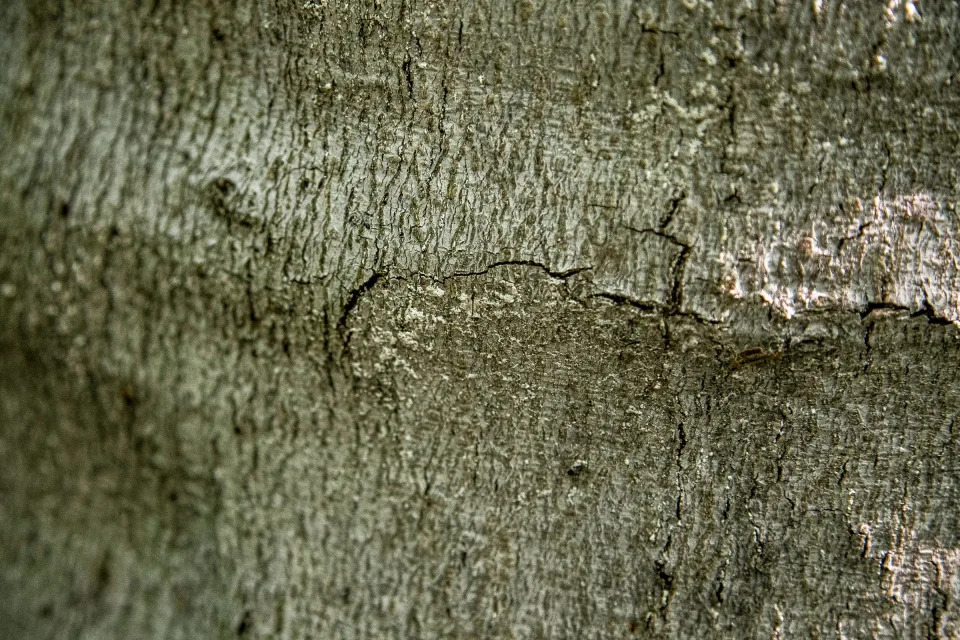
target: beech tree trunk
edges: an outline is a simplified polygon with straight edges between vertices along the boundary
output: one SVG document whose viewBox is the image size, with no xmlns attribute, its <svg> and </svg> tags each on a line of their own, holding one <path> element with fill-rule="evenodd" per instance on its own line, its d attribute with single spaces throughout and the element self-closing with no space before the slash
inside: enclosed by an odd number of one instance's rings
<svg viewBox="0 0 960 640">
<path fill-rule="evenodd" d="M 831 638 L 960 636 L 960 211 L 960 3 L 951 1 L 615 0 L 132 1 L 4 0 L 0 10 L 0 638 Z"/>
</svg>

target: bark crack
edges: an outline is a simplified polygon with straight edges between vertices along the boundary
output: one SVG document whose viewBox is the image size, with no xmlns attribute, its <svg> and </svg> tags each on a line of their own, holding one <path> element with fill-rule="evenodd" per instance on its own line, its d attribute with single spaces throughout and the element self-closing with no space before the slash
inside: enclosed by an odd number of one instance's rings
<svg viewBox="0 0 960 640">
<path fill-rule="evenodd" d="M 344 351 L 349 345 L 350 334 L 347 329 L 347 323 L 349 316 L 357 306 L 361 298 L 372 289 L 380 279 L 384 278 L 388 274 L 384 271 L 374 271 L 369 277 L 358 286 L 351 290 L 348 295 L 347 301 L 344 305 L 342 313 L 337 323 L 337 327 L 343 338 Z"/>
<path fill-rule="evenodd" d="M 681 310 L 683 299 L 683 279 L 687 265 L 693 249 L 692 245 L 682 240 L 675 235 L 665 231 L 665 227 L 671 222 L 680 204 L 686 197 L 686 193 L 682 192 L 670 201 L 670 208 L 661 220 L 657 228 L 649 227 L 639 228 L 624 224 L 624 228 L 636 233 L 653 235 L 659 237 L 680 248 L 678 255 L 671 268 L 672 284 L 667 304 L 651 303 L 665 315 L 690 317 L 700 323 L 716 324 L 716 321 L 710 320 L 693 312 Z M 623 296 L 612 296 L 607 294 L 599 296 L 614 300 L 623 299 Z M 634 306 L 644 308 L 648 303 L 629 302 Z"/>
<path fill-rule="evenodd" d="M 663 230 L 663 226 L 669 223 L 685 196 L 681 193 L 671 201 L 671 207 L 658 228 L 647 227 L 643 228 L 621 225 L 630 231 L 657 236 L 678 247 L 679 251 L 671 269 L 671 286 L 667 301 L 646 300 L 607 291 L 595 291 L 582 296 L 574 295 L 566 286 L 567 294 L 571 300 L 584 305 L 586 299 L 602 298 L 618 305 L 630 306 L 640 311 L 659 315 L 664 318 L 675 317 L 686 318 L 702 325 L 717 326 L 723 322 L 683 308 L 683 278 L 694 248 L 676 236 Z M 908 313 L 910 318 L 925 317 L 930 324 L 939 325 L 957 324 L 948 319 L 931 304 L 926 290 L 919 309 L 913 311 L 909 306 L 886 302 L 869 302 L 864 306 L 853 310 L 864 324 L 865 370 L 869 367 L 872 347 L 871 340 L 873 322 L 870 317 L 873 312 L 885 310 Z M 418 272 L 412 273 L 439 282 L 446 282 L 451 279 L 484 275 L 496 268 L 504 266 L 520 266 L 536 268 L 551 278 L 565 283 L 574 276 L 594 270 L 593 266 L 576 267 L 564 270 L 555 270 L 545 263 L 534 260 L 504 260 L 491 263 L 477 271 L 457 271 L 440 277 Z M 364 281 L 349 291 L 336 325 L 343 338 L 345 349 L 349 341 L 348 319 L 363 296 L 389 273 L 385 270 L 376 270 Z M 669 327 L 665 327 L 664 337 L 669 347 Z M 251 317 L 256 320 L 256 310 L 251 306 Z M 407 280 L 404 276 L 397 274 L 396 279 Z M 796 315 L 804 315 L 803 310 Z"/>
<path fill-rule="evenodd" d="M 543 263 L 531 260 L 505 260 L 492 263 L 478 271 L 457 271 L 440 279 L 444 282 L 452 278 L 485 275 L 495 268 L 503 266 L 525 266 L 538 268 L 552 278 L 556 279 L 565 280 L 580 273 L 592 270 L 593 266 L 574 268 L 562 271 L 557 271 L 552 269 Z"/>
<path fill-rule="evenodd" d="M 663 234 L 666 228 L 670 224 L 680 205 L 687 197 L 686 192 L 681 191 L 669 201 L 669 208 L 658 224 L 658 231 Z"/>
<path fill-rule="evenodd" d="M 682 518 L 682 502 L 683 494 L 682 473 L 683 469 L 682 462 L 682 455 L 687 443 L 686 435 L 683 422 L 678 422 L 677 433 L 677 439 L 676 462 L 677 472 L 676 476 L 677 480 L 677 496 L 675 508 L 675 513 L 678 523 Z"/>
</svg>

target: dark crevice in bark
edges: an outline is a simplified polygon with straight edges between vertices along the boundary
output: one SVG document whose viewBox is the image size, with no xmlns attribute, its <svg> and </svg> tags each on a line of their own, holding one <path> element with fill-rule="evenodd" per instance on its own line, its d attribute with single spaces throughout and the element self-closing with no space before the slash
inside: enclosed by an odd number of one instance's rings
<svg viewBox="0 0 960 640">
<path fill-rule="evenodd" d="M 555 271 L 543 263 L 531 260 L 506 260 L 493 263 L 478 271 L 468 272 L 455 272 L 442 278 L 441 281 L 445 281 L 451 278 L 476 276 L 488 274 L 492 269 L 503 266 L 526 266 L 538 268 L 552 278 L 564 280 L 580 273 L 592 270 L 593 267 L 579 267 L 570 269 L 563 271 Z"/>
<path fill-rule="evenodd" d="M 776 481 L 781 482 L 784 474 L 783 461 L 786 455 L 787 449 L 785 444 L 779 447 L 776 463 Z M 785 433 L 786 429 L 785 423 L 781 422 L 781 426 L 774 441 L 779 444 Z"/>
<path fill-rule="evenodd" d="M 689 243 L 684 242 L 675 235 L 665 232 L 662 225 L 658 228 L 647 227 L 641 228 L 633 227 L 624 223 L 622 226 L 627 229 L 634 232 L 644 234 L 651 234 L 660 237 L 677 246 L 683 249 L 691 249 Z M 667 223 L 672 217 L 673 211 L 670 211 Z M 677 206 L 679 205 L 679 201 L 677 201 Z"/>
<path fill-rule="evenodd" d="M 911 318 L 923 317 L 927 318 L 928 323 L 936 325 L 949 325 L 953 323 L 936 310 L 929 300 L 928 294 L 925 288 L 923 290 L 924 295 L 922 303 L 919 309 L 915 312 L 911 314 Z"/>
<path fill-rule="evenodd" d="M 884 142 L 883 147 L 885 159 L 884 158 L 884 163 L 881 168 L 881 180 L 876 191 L 882 195 L 886 189 L 888 180 L 888 176 L 892 160 L 892 150 L 888 142 Z"/>
<path fill-rule="evenodd" d="M 873 222 L 868 222 L 864 223 L 862 222 L 858 225 L 857 234 L 850 236 L 846 236 L 839 238 L 836 248 L 836 254 L 839 256 L 848 241 L 862 238 L 867 227 L 871 226 Z M 844 211 L 842 204 L 840 206 L 840 210 Z"/>
<path fill-rule="evenodd" d="M 675 509 L 675 515 L 678 522 L 682 519 L 682 502 L 683 496 L 682 473 L 683 469 L 682 460 L 682 455 L 687 443 L 686 435 L 683 422 L 679 422 L 677 429 L 677 439 L 676 462 L 677 471 L 676 475 L 677 487 L 677 495 Z"/>
<path fill-rule="evenodd" d="M 237 627 L 236 632 L 236 636 L 243 636 L 247 634 L 250 630 L 252 625 L 252 617 L 251 612 L 248 610 L 244 612 L 244 613 Z"/>
<path fill-rule="evenodd" d="M 909 318 L 916 318 L 925 317 L 930 324 L 941 326 L 953 325 L 958 324 L 948 319 L 933 306 L 925 296 L 921 305 L 916 311 L 912 311 L 908 306 L 882 302 L 871 302 L 861 309 L 857 310 L 858 315 L 863 321 L 867 320 L 872 312 L 880 310 L 885 310 L 909 313 Z"/>
<path fill-rule="evenodd" d="M 589 298 L 600 298 L 608 300 L 618 305 L 627 305 L 642 311 L 652 313 L 658 313 L 664 308 L 657 303 L 653 302 L 639 300 L 622 295 L 606 292 L 599 292 L 590 295 Z"/>
<path fill-rule="evenodd" d="M 407 94 L 409 99 L 414 99 L 414 81 L 412 69 L 412 62 L 410 57 L 408 54 L 402 64 L 402 70 L 405 78 Z"/>
<path fill-rule="evenodd" d="M 658 230 L 661 234 L 665 233 L 665 230 L 672 220 L 678 210 L 681 203 L 686 199 L 687 195 L 684 191 L 680 191 L 679 194 L 672 198 L 669 202 L 669 208 L 658 224 Z"/>
<path fill-rule="evenodd" d="M 337 327 L 342 335 L 345 349 L 349 341 L 349 333 L 347 330 L 347 324 L 348 318 L 351 313 L 356 307 L 362 297 L 372 289 L 380 279 L 386 276 L 386 272 L 374 271 L 368 278 L 357 287 L 351 290 L 340 317 L 337 323 Z"/>
<path fill-rule="evenodd" d="M 868 302 L 866 306 L 862 308 L 858 311 L 861 320 L 865 320 L 872 312 L 880 310 L 903 311 L 909 311 L 908 307 L 891 303 L 881 302 Z"/>
<path fill-rule="evenodd" d="M 671 222 L 676 211 L 686 195 L 682 192 L 670 201 L 670 208 L 665 216 L 661 221 L 658 228 L 647 227 L 639 228 L 624 224 L 623 227 L 636 233 L 649 234 L 659 237 L 680 248 L 678 255 L 671 269 L 672 283 L 669 298 L 666 304 L 654 303 L 648 303 L 630 300 L 623 296 L 617 296 L 604 293 L 594 294 L 595 297 L 604 297 L 619 303 L 628 303 L 634 306 L 645 310 L 651 305 L 666 316 L 677 316 L 688 317 L 702 324 L 718 324 L 718 321 L 712 320 L 694 312 L 682 310 L 683 294 L 683 279 L 688 262 L 692 252 L 692 246 L 675 235 L 664 231 L 665 227 Z"/>
<path fill-rule="evenodd" d="M 672 268 L 673 274 L 673 283 L 668 304 L 668 308 L 670 312 L 675 314 L 680 313 L 683 297 L 683 278 L 688 261 L 692 250 L 689 246 L 682 248 Z"/>
<path fill-rule="evenodd" d="M 588 295 L 587 298 L 602 298 L 619 305 L 627 305 L 642 311 L 658 314 L 665 317 L 679 317 L 689 319 L 701 325 L 719 326 L 721 322 L 691 311 L 682 311 L 669 304 L 665 305 L 659 302 L 639 300 L 625 295 L 601 291 Z"/>
<path fill-rule="evenodd" d="M 656 71 L 652 83 L 653 87 L 657 87 L 662 79 L 665 75 L 665 58 L 662 46 L 660 46 L 658 54 L 658 61 L 656 67 Z"/>
<path fill-rule="evenodd" d="M 640 26 L 641 33 L 647 34 L 660 35 L 680 36 L 680 32 L 675 30 L 665 29 L 643 22 Z"/>
<path fill-rule="evenodd" d="M 691 245 L 681 240 L 676 236 L 663 230 L 670 221 L 685 196 L 681 195 L 671 201 L 671 207 L 666 216 L 662 219 L 659 227 L 655 229 L 650 227 L 638 228 L 623 224 L 624 228 L 637 233 L 654 235 L 666 240 L 676 246 L 680 247 L 680 251 L 671 269 L 672 275 L 672 283 L 669 300 L 666 305 L 661 305 L 669 315 L 686 315 L 690 312 L 681 312 L 682 300 L 682 281 L 685 270 L 692 251 Z"/>
</svg>

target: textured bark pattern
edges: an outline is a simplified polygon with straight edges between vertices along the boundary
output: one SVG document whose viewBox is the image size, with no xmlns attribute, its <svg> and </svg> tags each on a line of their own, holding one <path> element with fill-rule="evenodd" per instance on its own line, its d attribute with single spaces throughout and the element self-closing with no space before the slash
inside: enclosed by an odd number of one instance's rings
<svg viewBox="0 0 960 640">
<path fill-rule="evenodd" d="M 960 100 L 956 91 L 960 10 L 957 2 L 453 2 L 59 2 L 0 2 L 0 607 L 2 637 L 891 637 L 955 637 L 960 633 L 957 435 L 960 295 Z"/>
</svg>

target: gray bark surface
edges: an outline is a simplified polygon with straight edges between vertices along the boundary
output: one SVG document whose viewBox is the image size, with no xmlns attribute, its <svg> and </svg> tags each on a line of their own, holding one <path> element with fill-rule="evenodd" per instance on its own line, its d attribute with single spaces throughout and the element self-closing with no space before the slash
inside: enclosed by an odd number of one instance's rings
<svg viewBox="0 0 960 640">
<path fill-rule="evenodd" d="M 721 1 L 309 2 L 97 2 L 8 0 L 0 12 L 0 638 L 301 638 L 960 637 L 960 476 L 957 415 L 960 410 L 960 94 L 960 2 Z"/>
</svg>

